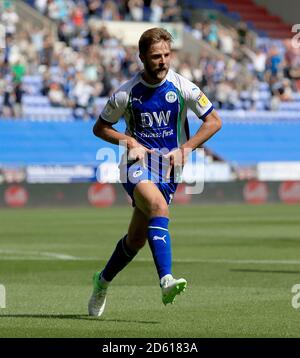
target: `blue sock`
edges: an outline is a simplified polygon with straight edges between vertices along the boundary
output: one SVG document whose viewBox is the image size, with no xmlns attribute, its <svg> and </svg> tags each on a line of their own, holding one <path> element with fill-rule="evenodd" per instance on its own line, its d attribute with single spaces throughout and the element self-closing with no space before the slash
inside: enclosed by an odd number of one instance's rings
<svg viewBox="0 0 300 358">
<path fill-rule="evenodd" d="M 136 256 L 137 252 L 130 250 L 127 246 L 125 241 L 127 237 L 127 235 L 125 235 L 117 244 L 117 245 L 113 253 L 102 272 L 101 275 L 106 281 L 112 281 L 115 276 Z"/>
<path fill-rule="evenodd" d="M 171 242 L 169 233 L 168 228 L 169 219 L 166 217 L 154 217 L 150 219 L 148 226 L 148 240 L 152 253 L 158 274 L 160 279 L 167 274 L 171 274 L 172 270 L 172 263 Z"/>
</svg>

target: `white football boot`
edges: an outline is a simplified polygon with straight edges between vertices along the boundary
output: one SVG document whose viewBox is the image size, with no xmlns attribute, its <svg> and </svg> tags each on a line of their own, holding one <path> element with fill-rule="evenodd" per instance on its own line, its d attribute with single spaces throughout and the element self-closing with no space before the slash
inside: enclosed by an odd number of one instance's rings
<svg viewBox="0 0 300 358">
<path fill-rule="evenodd" d="M 100 317 L 103 313 L 105 308 L 106 302 L 107 288 L 101 288 L 99 278 L 101 274 L 101 272 L 96 272 L 93 277 L 93 284 L 94 286 L 92 294 L 89 300 L 88 307 L 88 312 L 90 316 L 95 316 Z"/>
<path fill-rule="evenodd" d="M 173 304 L 175 300 L 176 295 L 180 294 L 180 293 L 185 291 L 187 285 L 187 281 L 186 280 L 182 278 L 178 279 L 174 279 L 172 275 L 165 275 L 161 280 L 162 298 L 162 302 L 166 305 L 169 303 Z"/>
</svg>

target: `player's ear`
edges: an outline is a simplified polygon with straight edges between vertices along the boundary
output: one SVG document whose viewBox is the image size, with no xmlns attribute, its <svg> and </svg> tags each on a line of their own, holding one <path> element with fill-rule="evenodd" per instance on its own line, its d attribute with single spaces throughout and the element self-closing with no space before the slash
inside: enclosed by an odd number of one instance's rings
<svg viewBox="0 0 300 358">
<path fill-rule="evenodd" d="M 142 63 L 144 63 L 144 55 L 140 53 L 139 52 L 139 57 Z"/>
</svg>

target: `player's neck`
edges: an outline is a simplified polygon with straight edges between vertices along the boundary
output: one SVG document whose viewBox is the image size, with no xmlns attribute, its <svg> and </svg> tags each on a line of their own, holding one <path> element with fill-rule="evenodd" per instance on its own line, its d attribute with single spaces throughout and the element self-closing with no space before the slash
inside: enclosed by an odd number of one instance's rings
<svg viewBox="0 0 300 358">
<path fill-rule="evenodd" d="M 152 85 L 158 85 L 164 82 L 166 78 L 166 76 L 161 80 L 152 78 L 146 71 L 143 71 L 141 74 L 142 78 L 147 84 Z"/>
</svg>

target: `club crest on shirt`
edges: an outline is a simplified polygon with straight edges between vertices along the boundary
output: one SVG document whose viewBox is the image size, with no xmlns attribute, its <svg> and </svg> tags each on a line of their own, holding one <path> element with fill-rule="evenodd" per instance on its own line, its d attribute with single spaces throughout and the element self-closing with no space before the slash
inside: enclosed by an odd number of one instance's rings
<svg viewBox="0 0 300 358">
<path fill-rule="evenodd" d="M 133 173 L 133 177 L 136 178 L 142 175 L 143 173 L 143 171 L 141 170 L 137 170 Z"/>
<path fill-rule="evenodd" d="M 170 103 L 174 103 L 177 99 L 177 94 L 173 91 L 168 91 L 165 96 L 166 101 Z"/>
</svg>

